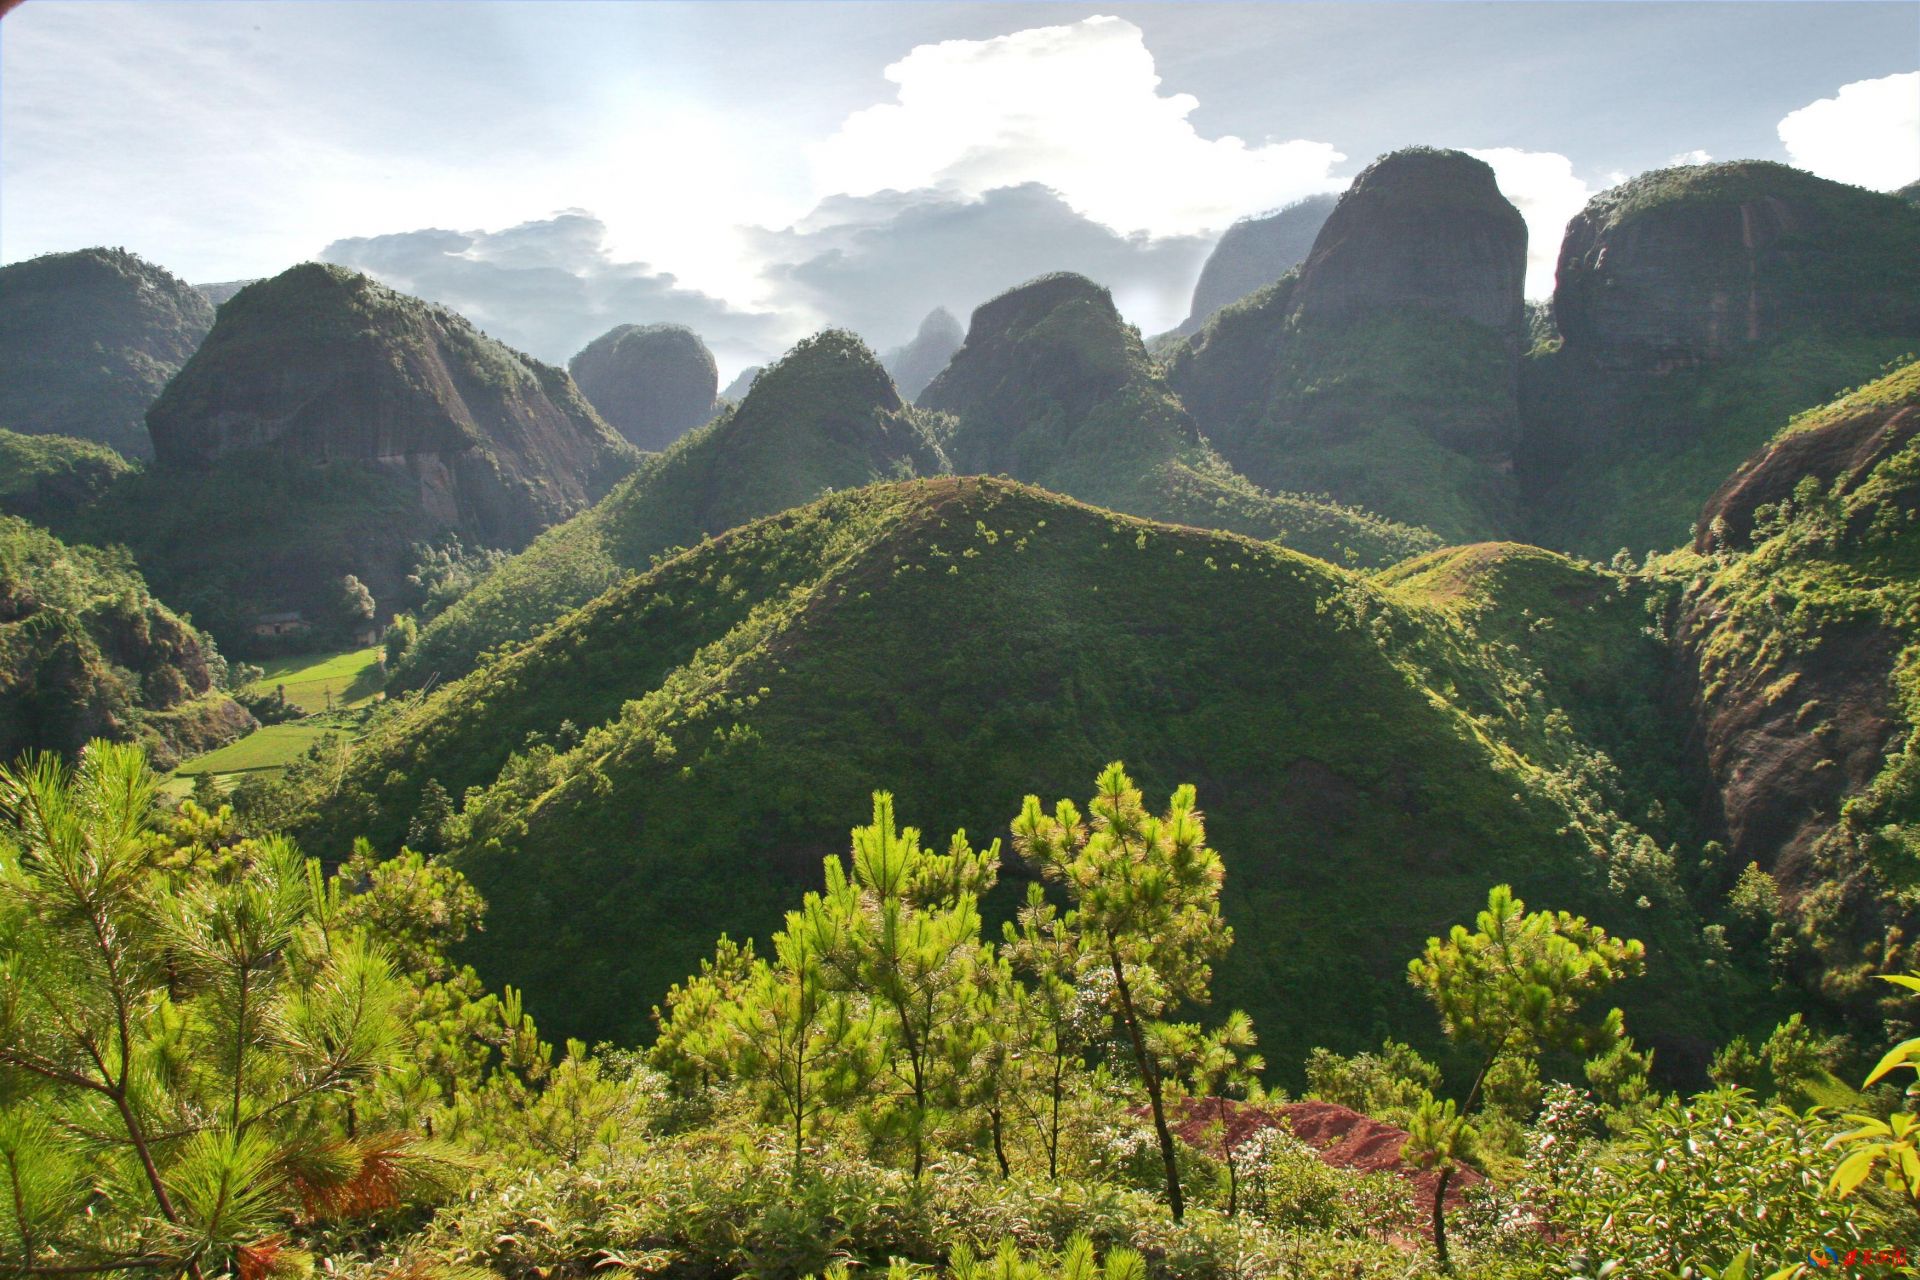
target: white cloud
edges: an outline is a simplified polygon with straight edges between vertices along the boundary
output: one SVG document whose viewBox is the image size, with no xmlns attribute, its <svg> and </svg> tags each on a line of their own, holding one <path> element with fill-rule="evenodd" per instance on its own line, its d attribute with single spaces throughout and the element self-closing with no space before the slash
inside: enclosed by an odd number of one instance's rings
<svg viewBox="0 0 1920 1280">
<path fill-rule="evenodd" d="M 1528 227 L 1528 264 L 1525 293 L 1528 298 L 1546 298 L 1552 294 L 1559 250 L 1568 221 L 1580 211 L 1597 190 L 1575 174 L 1571 159 L 1556 152 L 1531 152 L 1514 148 L 1492 148 L 1467 151 L 1493 167 L 1502 194 L 1519 209 Z M 1625 176 L 1610 175 L 1607 186 Z"/>
<path fill-rule="evenodd" d="M 1703 149 L 1694 149 L 1670 156 L 1666 163 L 1668 167 L 1703 165 L 1711 162 L 1712 156 Z"/>
<path fill-rule="evenodd" d="M 1222 227 L 1241 216 L 1345 185 L 1330 173 L 1345 157 L 1330 144 L 1303 140 L 1250 144 L 1237 137 L 1202 138 L 1187 118 L 1199 103 L 1189 94 L 1164 95 L 1141 29 L 1119 17 L 1095 16 L 1070 25 L 1029 29 L 985 40 L 954 40 L 917 46 L 884 73 L 898 88 L 897 99 L 849 114 L 835 134 L 811 150 L 817 194 L 873 195 L 883 191 L 933 190 L 949 196 L 976 197 L 988 191 L 1038 181 L 1057 191 L 1072 209 L 1120 232 L 1174 237 Z"/>
<path fill-rule="evenodd" d="M 320 258 L 368 273 L 400 290 L 453 307 L 498 339 L 552 362 L 563 363 L 589 341 L 616 324 L 674 322 L 690 325 L 708 343 L 725 372 L 769 358 L 802 334 L 793 318 L 743 309 L 692 288 L 646 263 L 621 258 L 610 248 L 605 223 L 585 210 L 573 209 L 497 231 L 429 229 L 337 240 L 321 251 Z"/>
<path fill-rule="evenodd" d="M 1835 97 L 1820 99 L 1787 115 L 1778 123 L 1778 134 L 1794 164 L 1826 178 L 1880 190 L 1891 190 L 1920 178 L 1920 71 L 1855 82 L 1840 87 Z"/>
</svg>

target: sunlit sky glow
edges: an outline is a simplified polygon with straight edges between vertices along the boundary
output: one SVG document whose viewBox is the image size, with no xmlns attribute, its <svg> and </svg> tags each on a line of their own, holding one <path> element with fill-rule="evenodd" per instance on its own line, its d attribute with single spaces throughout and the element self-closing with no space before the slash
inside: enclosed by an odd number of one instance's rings
<svg viewBox="0 0 1920 1280">
<path fill-rule="evenodd" d="M 1590 195 L 1624 176 L 1667 164 L 1750 157 L 1785 160 L 1837 179 L 1886 190 L 1920 178 L 1920 4 L 1253 4 L 627 3 L 30 0 L 0 22 L 0 260 L 100 243 L 124 245 L 196 282 L 259 276 L 322 254 L 464 309 L 497 335 L 557 360 L 612 323 L 682 320 L 704 333 L 729 371 L 827 322 L 849 325 L 880 346 L 903 340 L 934 304 L 964 312 L 994 292 L 1055 266 L 1082 270 L 1112 287 L 1124 311 L 1150 333 L 1178 322 L 1210 241 L 1233 219 L 1344 185 L 1377 154 L 1414 142 L 1463 147 L 1488 160 L 1531 228 L 1530 295 L 1547 294 L 1561 227 Z"/>
</svg>

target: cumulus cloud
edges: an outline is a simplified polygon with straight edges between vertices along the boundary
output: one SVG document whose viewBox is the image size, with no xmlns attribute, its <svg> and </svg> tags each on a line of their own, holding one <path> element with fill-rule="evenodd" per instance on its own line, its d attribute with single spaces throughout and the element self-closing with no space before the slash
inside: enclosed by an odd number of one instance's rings
<svg viewBox="0 0 1920 1280">
<path fill-rule="evenodd" d="M 726 366 L 764 358 L 796 336 L 787 323 L 767 313 L 741 310 L 709 295 L 680 287 L 672 274 L 656 272 L 643 262 L 618 261 L 606 248 L 606 229 L 600 219 L 583 210 L 570 210 L 494 232 L 432 229 L 338 240 L 323 249 L 321 259 L 363 271 L 395 288 L 453 308 L 501 341 L 551 362 L 563 363 L 597 335 L 620 323 L 679 322 L 697 330 Z"/>
<path fill-rule="evenodd" d="M 1711 162 L 1712 156 L 1703 149 L 1693 149 L 1669 157 L 1666 163 L 1668 167 L 1703 165 Z"/>
<path fill-rule="evenodd" d="M 1049 271 L 1073 270 L 1113 289 L 1119 310 L 1149 333 L 1170 327 L 1181 318 L 1213 237 L 1123 235 L 1075 211 L 1060 194 L 1036 182 L 969 196 L 926 191 L 834 196 L 790 229 L 761 232 L 757 249 L 770 264 L 764 271 L 785 306 L 803 309 L 820 321 L 851 327 L 880 348 L 907 340 L 933 306 L 943 305 L 960 317 L 998 292 Z"/>
<path fill-rule="evenodd" d="M 1842 85 L 1834 97 L 1820 99 L 1788 114 L 1778 123 L 1778 135 L 1793 163 L 1822 177 L 1879 190 L 1892 190 L 1920 178 L 1920 71 Z"/>
<path fill-rule="evenodd" d="M 1595 193 L 1595 189 L 1575 174 L 1570 158 L 1554 152 L 1535 152 L 1512 148 L 1492 148 L 1468 152 L 1492 166 L 1501 192 L 1521 212 L 1528 228 L 1528 267 L 1524 293 L 1530 298 L 1546 298 L 1552 294 L 1558 255 L 1567 223 Z M 1610 176 L 1609 185 L 1620 179 Z"/>
<path fill-rule="evenodd" d="M 1345 157 L 1330 144 L 1303 140 L 1251 144 L 1237 137 L 1202 138 L 1187 118 L 1199 103 L 1190 94 L 1165 94 L 1140 28 L 1118 17 L 1096 16 L 1068 25 L 1030 29 L 984 40 L 955 40 L 917 46 L 884 73 L 897 87 L 897 100 L 857 111 L 811 153 L 817 191 L 867 197 L 890 191 L 931 190 L 963 198 L 1033 182 L 1046 183 L 1075 211 L 1120 232 L 1173 238 L 1219 229 L 1247 213 L 1346 185 L 1330 173 Z"/>
</svg>

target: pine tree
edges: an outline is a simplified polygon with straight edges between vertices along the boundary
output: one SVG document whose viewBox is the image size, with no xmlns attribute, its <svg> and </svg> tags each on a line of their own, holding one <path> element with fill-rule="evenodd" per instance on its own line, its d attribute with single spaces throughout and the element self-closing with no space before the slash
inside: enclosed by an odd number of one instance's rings
<svg viewBox="0 0 1920 1280">
<path fill-rule="evenodd" d="M 1450 1098 L 1443 1103 L 1427 1095 L 1416 1109 L 1409 1123 L 1409 1136 L 1402 1148 L 1401 1157 L 1416 1168 L 1438 1171 L 1431 1209 L 1432 1232 L 1438 1263 L 1442 1271 L 1451 1271 L 1445 1226 L 1444 1207 L 1445 1195 L 1453 1173 L 1471 1148 L 1476 1134 Z"/>
<path fill-rule="evenodd" d="M 947 854 L 937 855 L 922 846 L 917 828 L 896 828 L 892 795 L 875 792 L 872 824 L 852 832 L 851 876 L 834 857 L 826 860 L 826 892 L 808 897 L 803 912 L 810 945 L 836 989 L 863 997 L 871 1005 L 884 1059 L 883 1078 L 893 1082 L 894 1104 L 874 1117 L 882 1128 L 898 1128 L 910 1147 L 912 1176 L 918 1181 L 925 1165 L 928 1132 L 955 1097 L 957 1082 L 969 1056 L 964 1030 L 978 1013 L 977 988 L 992 951 L 982 943 L 978 900 L 997 880 L 999 844 L 973 851 L 963 830 L 952 837 Z"/>
<path fill-rule="evenodd" d="M 1150 1045 L 1156 1056 L 1189 1082 L 1192 1094 L 1213 1104 L 1207 1109 L 1209 1135 L 1218 1142 L 1222 1164 L 1228 1175 L 1228 1217 L 1238 1213 L 1239 1168 L 1227 1095 L 1256 1096 L 1260 1089 L 1258 1073 L 1266 1068 L 1263 1057 L 1254 1051 L 1257 1040 L 1251 1019 L 1244 1011 L 1234 1010 L 1222 1025 L 1209 1033 L 1193 1023 L 1161 1024 L 1153 1028 Z"/>
<path fill-rule="evenodd" d="M 1230 947 L 1233 934 L 1220 915 L 1219 895 L 1224 872 L 1218 855 L 1206 845 L 1204 825 L 1191 784 L 1176 789 L 1163 816 L 1150 815 L 1121 763 L 1114 762 L 1100 774 L 1086 823 L 1071 801 L 1061 800 L 1051 816 L 1043 812 L 1038 796 L 1028 796 L 1013 828 L 1017 850 L 1065 887 L 1074 906 L 1064 919 L 1079 948 L 1110 971 L 1114 986 L 1112 1012 L 1129 1045 L 1146 1092 L 1162 1156 L 1170 1211 L 1177 1222 L 1185 1213 L 1173 1137 L 1167 1121 L 1161 1076 L 1148 1045 L 1149 1025 L 1171 1002 L 1207 1000 L 1212 960 Z"/>
<path fill-rule="evenodd" d="M 1575 1048 L 1604 1053 L 1624 1037 L 1623 1014 L 1615 1008 L 1596 1024 L 1581 1020 L 1583 1003 L 1618 980 L 1644 972 L 1644 949 L 1640 941 L 1615 939 L 1580 916 L 1542 911 L 1530 914 L 1508 885 L 1491 889 L 1487 907 L 1476 916 L 1476 933 L 1456 924 L 1447 939 L 1430 938 L 1424 954 L 1409 963 L 1409 980 L 1434 1002 L 1447 1037 L 1482 1054 L 1481 1066 L 1461 1108 L 1470 1110 L 1494 1064 L 1509 1052 L 1531 1056 L 1546 1048 Z"/>
<path fill-rule="evenodd" d="M 829 988 L 826 973 L 800 913 L 788 913 L 787 928 L 774 936 L 774 961 L 754 961 L 742 988 L 709 1025 L 709 1054 L 728 1063 L 732 1074 L 759 1095 L 763 1114 L 786 1129 L 792 1140 L 792 1178 L 800 1182 L 807 1139 L 826 1112 L 861 1094 L 872 1074 L 874 1030 L 870 1020 L 859 1018 L 848 998 Z"/>
<path fill-rule="evenodd" d="M 1077 939 L 1037 883 L 1029 883 L 1026 902 L 1016 920 L 1003 925 L 1004 951 L 1016 969 L 1032 980 L 1032 988 L 1017 987 L 1021 999 L 1008 1010 L 1005 1023 L 1011 1026 L 1041 1093 L 1038 1106 L 1033 1105 L 1031 1092 L 1019 1089 L 1014 1096 L 1038 1129 L 1047 1155 L 1049 1180 L 1058 1180 L 1063 1108 L 1072 1074 L 1081 1067 L 1092 1036 L 1078 981 L 1082 956 Z"/>
<path fill-rule="evenodd" d="M 356 1124 L 355 1102 L 379 1073 L 404 1061 L 407 1031 L 394 1012 L 402 990 L 385 947 L 338 920 L 339 893 L 289 843 L 277 837 L 233 847 L 177 847 L 160 831 L 159 784 L 137 747 L 94 742 L 73 768 L 47 756 L 0 770 L 0 1095 L 1 1271 L 24 1275 L 144 1268 L 198 1277 L 230 1265 L 296 1209 L 313 1216 L 378 1206 L 407 1164 L 407 1137 Z"/>
</svg>

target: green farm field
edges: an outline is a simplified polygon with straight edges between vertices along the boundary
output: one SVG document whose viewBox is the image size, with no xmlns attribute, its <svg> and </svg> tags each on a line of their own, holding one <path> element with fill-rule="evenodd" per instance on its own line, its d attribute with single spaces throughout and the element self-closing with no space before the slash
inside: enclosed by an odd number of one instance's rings
<svg viewBox="0 0 1920 1280">
<path fill-rule="evenodd" d="M 250 688 L 254 694 L 269 694 L 277 687 L 284 687 L 287 699 L 307 714 L 359 706 L 371 700 L 384 684 L 379 645 L 342 652 L 288 656 L 264 664 L 265 675 Z"/>
<path fill-rule="evenodd" d="M 176 771 L 177 776 L 191 778 L 203 773 L 222 775 L 283 768 L 303 754 L 324 735 L 343 731 L 341 726 L 330 722 L 327 717 L 315 717 L 304 720 L 265 726 L 241 739 L 183 763 Z"/>
</svg>

